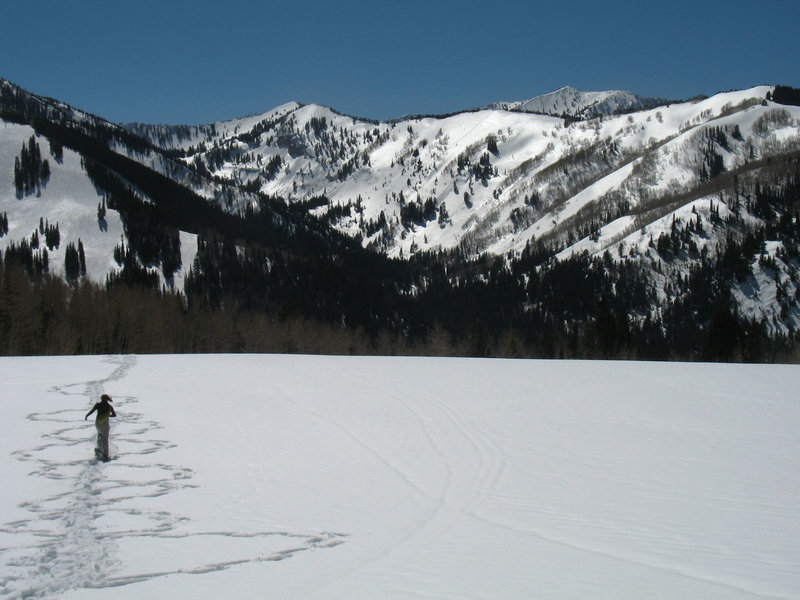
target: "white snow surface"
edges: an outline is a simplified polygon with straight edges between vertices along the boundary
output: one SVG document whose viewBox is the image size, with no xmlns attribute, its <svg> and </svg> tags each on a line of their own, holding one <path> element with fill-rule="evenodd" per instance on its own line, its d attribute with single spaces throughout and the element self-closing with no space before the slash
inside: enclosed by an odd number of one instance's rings
<svg viewBox="0 0 800 600">
<path fill-rule="evenodd" d="M 651 598 L 758 599 L 800 597 L 800 408 L 797 398 L 800 369 L 794 366 L 249 355 L 0 358 L 4 403 L 0 463 L 4 491 L 0 498 L 0 596 L 7 598 L 172 598 Z M 112 395 L 118 416 L 111 423 L 112 462 L 98 463 L 93 459 L 94 426 L 82 418 L 103 391 Z"/>
</svg>

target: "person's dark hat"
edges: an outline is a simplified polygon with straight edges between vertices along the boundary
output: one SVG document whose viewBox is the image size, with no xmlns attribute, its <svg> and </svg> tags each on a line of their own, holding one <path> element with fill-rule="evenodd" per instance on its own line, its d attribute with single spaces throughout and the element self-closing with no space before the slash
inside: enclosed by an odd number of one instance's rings
<svg viewBox="0 0 800 600">
<path fill-rule="evenodd" d="M 106 394 L 104 394 L 101 396 L 101 400 L 112 402 L 112 400 L 110 396 Z"/>
</svg>

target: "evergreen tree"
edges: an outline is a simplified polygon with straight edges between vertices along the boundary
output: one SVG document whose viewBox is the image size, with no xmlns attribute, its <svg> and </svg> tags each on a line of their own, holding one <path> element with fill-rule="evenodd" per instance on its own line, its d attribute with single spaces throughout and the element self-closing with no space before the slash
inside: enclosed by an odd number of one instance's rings
<svg viewBox="0 0 800 600">
<path fill-rule="evenodd" d="M 61 163 L 63 160 L 63 145 L 58 141 L 54 139 L 49 139 L 51 154 L 56 161 L 56 162 Z"/>
<path fill-rule="evenodd" d="M 800 89 L 787 86 L 782 86 L 780 85 L 775 87 L 774 93 L 770 96 L 768 91 L 767 99 L 770 99 L 775 102 L 786 105 L 796 105 L 800 106 Z"/>
<path fill-rule="evenodd" d="M 84 247 L 80 238 L 79 239 L 78 244 L 79 266 L 80 276 L 85 276 L 87 271 L 86 266 L 86 261 L 85 256 Z"/>
<path fill-rule="evenodd" d="M 44 233 L 45 237 L 45 243 L 49 250 L 52 250 L 60 246 L 60 232 L 58 222 L 54 227 L 45 222 L 45 229 Z"/>
<path fill-rule="evenodd" d="M 14 182 L 17 192 L 23 192 L 27 194 L 35 189 L 50 177 L 50 169 L 48 160 L 42 161 L 40 147 L 32 134 L 27 144 L 23 143 L 20 153 L 15 159 L 14 168 Z"/>
<path fill-rule="evenodd" d="M 66 278 L 70 281 L 74 281 L 78 279 L 80 275 L 80 260 L 78 251 L 74 244 L 70 242 L 67 245 L 65 250 L 64 267 Z"/>
<path fill-rule="evenodd" d="M 443 228 L 446 224 L 450 222 L 450 218 L 446 207 L 446 203 L 442 203 L 439 208 L 439 212 L 438 221 L 439 225 Z"/>
<path fill-rule="evenodd" d="M 21 192 L 24 190 L 25 184 L 22 171 L 20 158 L 15 156 L 14 169 L 14 184 L 17 192 Z"/>
</svg>

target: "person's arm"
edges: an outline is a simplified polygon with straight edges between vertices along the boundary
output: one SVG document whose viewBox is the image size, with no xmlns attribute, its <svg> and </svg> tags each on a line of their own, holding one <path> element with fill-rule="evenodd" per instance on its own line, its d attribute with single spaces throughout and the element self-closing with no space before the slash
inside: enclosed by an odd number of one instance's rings
<svg viewBox="0 0 800 600">
<path fill-rule="evenodd" d="M 110 411 L 110 417 L 115 417 L 117 416 L 113 407 L 114 406 L 109 405 Z"/>
<path fill-rule="evenodd" d="M 89 418 L 87 417 L 90 416 L 97 408 L 97 404 L 95 404 L 91 410 L 86 414 L 85 419 L 85 420 Z"/>
</svg>

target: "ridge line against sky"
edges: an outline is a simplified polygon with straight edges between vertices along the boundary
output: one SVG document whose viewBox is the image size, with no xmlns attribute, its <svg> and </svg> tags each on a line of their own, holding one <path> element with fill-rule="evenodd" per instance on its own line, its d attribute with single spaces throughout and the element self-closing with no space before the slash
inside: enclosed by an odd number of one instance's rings
<svg viewBox="0 0 800 600">
<path fill-rule="evenodd" d="M 473 108 L 494 102 L 524 100 L 568 85 L 584 90 L 626 90 L 643 96 L 677 99 L 764 84 L 800 85 L 800 0 L 731 1 L 681 0 L 665 3 L 564 1 L 559 3 L 514 1 L 498 3 L 470 0 L 418 1 L 376 3 L 362 0 L 300 3 L 236 0 L 223 2 L 172 0 L 60 1 L 6 2 L 0 12 L 0 76 L 34 93 L 52 97 L 115 122 L 179 123 L 200 124 L 260 113 L 290 101 L 322 104 L 354 116 L 384 120 L 406 114 L 440 114 Z"/>
</svg>

